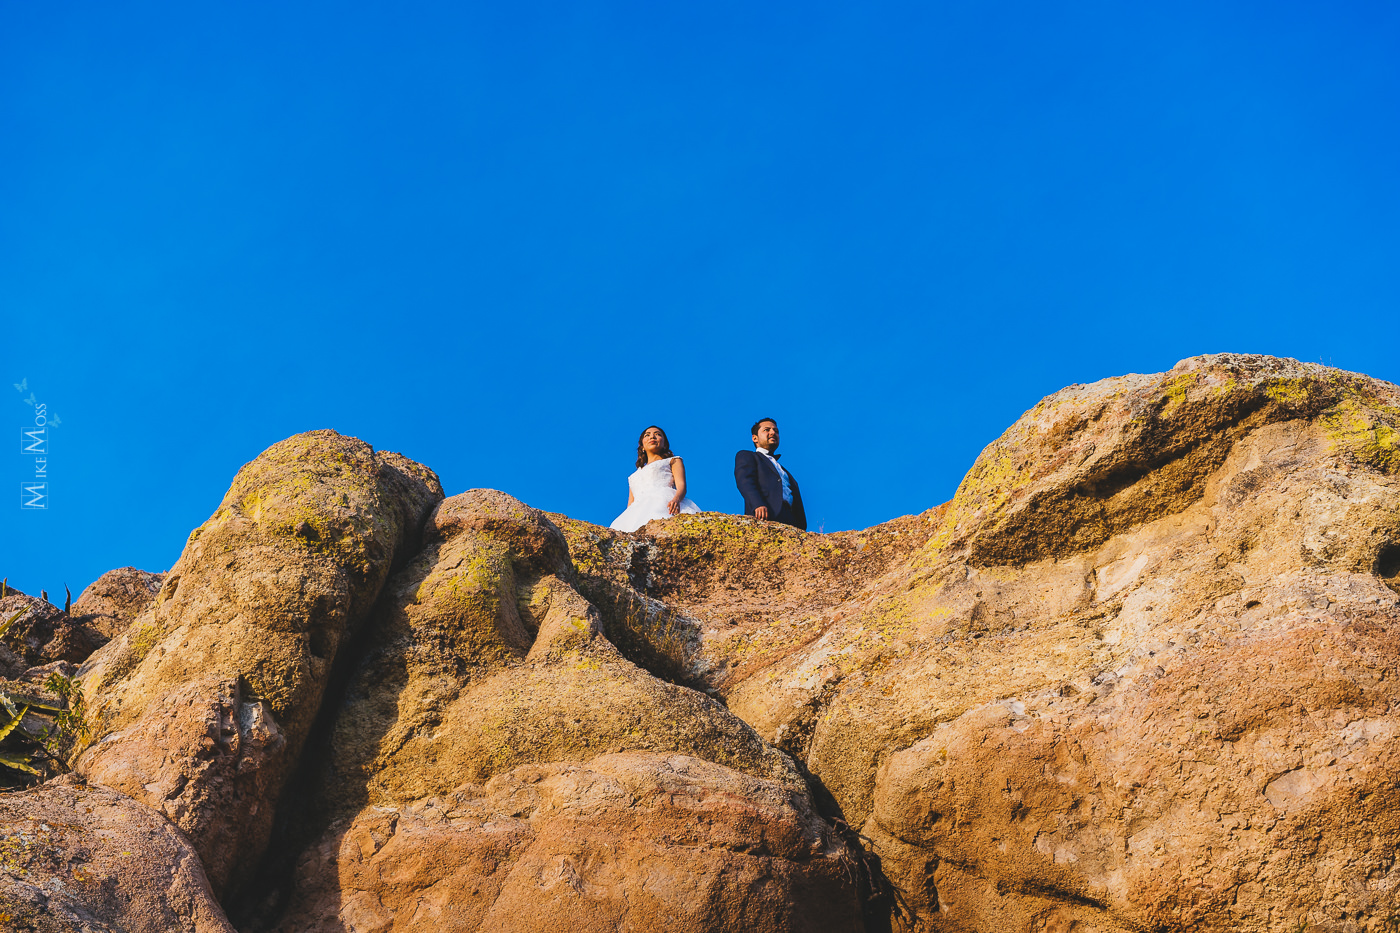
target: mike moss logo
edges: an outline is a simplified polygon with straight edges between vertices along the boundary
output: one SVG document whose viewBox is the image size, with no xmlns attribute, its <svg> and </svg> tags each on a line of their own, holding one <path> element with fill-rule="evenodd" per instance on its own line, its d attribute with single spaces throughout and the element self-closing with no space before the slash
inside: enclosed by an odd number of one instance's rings
<svg viewBox="0 0 1400 933">
<path fill-rule="evenodd" d="M 27 477 L 20 482 L 20 509 L 49 509 L 51 499 L 50 475 L 51 435 L 52 427 L 62 423 L 60 418 L 50 413 L 47 403 L 38 400 L 30 390 L 28 396 L 21 399 L 33 409 L 33 415 L 20 429 L 20 454 L 27 460 L 25 470 Z M 23 396 L 29 389 L 27 377 L 12 385 Z"/>
</svg>

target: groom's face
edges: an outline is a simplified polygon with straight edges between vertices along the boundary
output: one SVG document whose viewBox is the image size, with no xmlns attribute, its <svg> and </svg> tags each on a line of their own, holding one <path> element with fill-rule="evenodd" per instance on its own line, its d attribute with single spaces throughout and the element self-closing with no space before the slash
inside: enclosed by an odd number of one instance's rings
<svg viewBox="0 0 1400 933">
<path fill-rule="evenodd" d="M 779 442 L 779 432 L 776 424 L 769 421 L 761 422 L 757 432 L 753 436 L 753 441 L 756 447 L 760 447 L 771 453 L 777 449 Z"/>
</svg>

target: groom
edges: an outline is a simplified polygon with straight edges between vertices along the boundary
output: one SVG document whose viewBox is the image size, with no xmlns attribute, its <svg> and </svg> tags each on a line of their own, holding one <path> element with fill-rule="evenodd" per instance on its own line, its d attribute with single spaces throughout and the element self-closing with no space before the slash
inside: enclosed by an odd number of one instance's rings
<svg viewBox="0 0 1400 933">
<path fill-rule="evenodd" d="M 807 526 L 805 513 L 797 481 L 778 461 L 779 430 L 776 421 L 765 417 L 751 427 L 754 450 L 741 450 L 736 455 L 734 473 L 737 487 L 744 499 L 745 513 L 761 520 L 770 520 L 794 526 L 805 531 Z"/>
</svg>

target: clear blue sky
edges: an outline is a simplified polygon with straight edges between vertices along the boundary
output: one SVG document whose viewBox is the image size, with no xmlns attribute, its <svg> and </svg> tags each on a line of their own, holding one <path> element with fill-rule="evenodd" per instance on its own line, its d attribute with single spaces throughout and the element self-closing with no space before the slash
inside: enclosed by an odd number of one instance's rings
<svg viewBox="0 0 1400 933">
<path fill-rule="evenodd" d="M 0 573 L 25 591 L 75 592 L 112 566 L 169 567 L 189 531 L 212 512 L 239 466 L 281 437 L 328 426 L 430 464 L 450 492 L 494 486 L 542 508 L 605 524 L 623 509 L 637 434 L 659 422 L 689 465 L 692 495 L 704 509 L 739 511 L 731 461 L 757 415 L 776 416 L 815 529 L 860 528 L 946 500 L 981 448 L 1041 397 L 1067 384 L 1168 368 L 1182 357 L 1220 350 L 1288 355 L 1400 380 L 1400 6 L 1384 3 L 1211 3 L 532 4 L 7 3 L 0 7 L 0 311 L 3 322 L 3 411 L 12 440 L 34 411 L 10 385 L 22 381 L 63 423 L 53 429 L 50 510 L 19 510 L 16 490 L 32 467 L 14 448 L 0 462 L 9 491 L 0 510 Z"/>
</svg>

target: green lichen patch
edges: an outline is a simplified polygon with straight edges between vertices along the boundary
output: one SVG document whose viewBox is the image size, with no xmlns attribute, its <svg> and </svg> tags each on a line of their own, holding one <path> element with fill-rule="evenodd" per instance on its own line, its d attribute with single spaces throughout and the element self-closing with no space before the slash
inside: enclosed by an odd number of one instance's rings
<svg viewBox="0 0 1400 933">
<path fill-rule="evenodd" d="M 1166 381 L 1160 389 L 1162 403 L 1159 410 L 1163 416 L 1172 414 L 1175 410 L 1186 401 L 1189 390 L 1200 384 L 1200 377 L 1198 373 L 1188 372 Z"/>
<path fill-rule="evenodd" d="M 1317 365 L 1264 357 L 1222 356 L 1201 359 L 1163 376 L 1113 380 L 1057 393 L 1032 410 L 983 451 L 961 484 L 924 557 L 932 564 L 944 553 L 965 554 L 975 565 L 1014 564 L 1053 554 L 1065 554 L 1095 547 L 1126 528 L 1184 510 L 1203 495 L 1207 477 L 1222 463 L 1237 439 L 1266 424 L 1319 417 L 1347 400 L 1375 412 L 1364 400 L 1371 396 L 1394 399 L 1393 391 L 1372 379 Z M 1386 473 L 1395 470 L 1394 424 L 1347 417 L 1338 411 L 1329 424 L 1349 457 Z"/>
<path fill-rule="evenodd" d="M 1400 420 L 1395 409 L 1388 407 L 1369 407 L 1353 396 L 1330 409 L 1321 417 L 1334 453 L 1355 464 L 1367 467 L 1387 475 L 1400 474 Z"/>
</svg>

